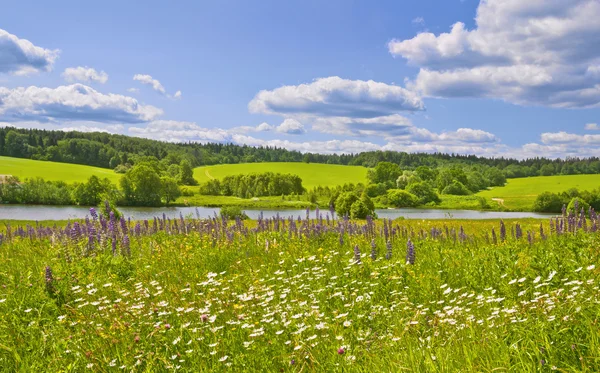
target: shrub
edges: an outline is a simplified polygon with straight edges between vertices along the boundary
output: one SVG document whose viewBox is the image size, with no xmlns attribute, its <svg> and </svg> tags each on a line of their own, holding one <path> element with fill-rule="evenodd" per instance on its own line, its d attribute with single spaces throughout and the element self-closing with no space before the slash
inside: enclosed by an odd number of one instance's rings
<svg viewBox="0 0 600 373">
<path fill-rule="evenodd" d="M 238 218 L 238 217 L 243 220 L 248 218 L 248 217 L 242 209 L 238 206 L 225 206 L 221 208 L 220 213 L 222 217 L 232 220 Z"/>
<path fill-rule="evenodd" d="M 550 212 L 557 213 L 561 211 L 562 207 L 565 202 L 560 196 L 554 193 L 548 192 L 543 192 L 537 196 L 533 206 L 533 210 L 539 212 Z"/>
<path fill-rule="evenodd" d="M 415 195 L 419 200 L 419 204 L 426 204 L 432 202 L 436 204 L 441 202 L 440 198 L 428 182 L 419 182 L 410 185 L 406 188 L 408 192 Z"/>
<path fill-rule="evenodd" d="M 398 189 L 392 189 L 387 191 L 387 200 L 389 204 L 393 206 L 398 208 L 405 207 L 414 207 L 418 205 L 419 201 L 418 197 L 404 190 Z"/>
<path fill-rule="evenodd" d="M 572 198 L 567 207 L 567 211 L 572 212 L 576 213 L 574 214 L 580 214 L 582 207 L 587 216 L 587 214 L 589 209 L 589 204 L 584 200 L 579 197 L 574 197 L 576 198 Z M 578 207 L 576 212 L 575 210 L 575 203 Z"/>
<path fill-rule="evenodd" d="M 442 194 L 449 195 L 467 195 L 471 194 L 471 193 L 467 187 L 462 183 L 456 180 L 454 180 L 454 181 L 443 189 Z"/>
</svg>

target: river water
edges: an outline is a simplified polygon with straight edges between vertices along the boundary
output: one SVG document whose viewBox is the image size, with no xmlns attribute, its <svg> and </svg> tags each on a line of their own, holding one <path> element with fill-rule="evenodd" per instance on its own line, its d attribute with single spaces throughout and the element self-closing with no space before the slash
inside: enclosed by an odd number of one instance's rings
<svg viewBox="0 0 600 373">
<path fill-rule="evenodd" d="M 458 210 L 420 209 L 403 208 L 405 209 L 379 209 L 375 211 L 379 218 L 389 218 L 393 219 L 401 217 L 409 219 L 499 219 L 522 218 L 548 218 L 553 215 L 529 212 L 506 212 Z M 85 218 L 89 213 L 89 208 L 76 206 L 50 206 L 28 205 L 0 205 L 0 220 L 61 220 Z M 130 207 L 120 207 L 119 210 L 127 217 L 136 220 L 152 219 L 152 217 L 165 215 L 170 218 L 175 218 L 181 215 L 205 218 L 219 214 L 220 208 L 194 207 L 162 207 L 152 208 Z M 261 213 L 266 218 L 278 216 L 286 218 L 291 216 L 295 218 L 299 217 L 306 218 L 306 210 L 244 210 L 251 219 L 257 219 Z M 310 217 L 315 218 L 315 210 L 310 210 Z M 321 215 L 329 214 L 329 210 L 321 210 Z"/>
</svg>

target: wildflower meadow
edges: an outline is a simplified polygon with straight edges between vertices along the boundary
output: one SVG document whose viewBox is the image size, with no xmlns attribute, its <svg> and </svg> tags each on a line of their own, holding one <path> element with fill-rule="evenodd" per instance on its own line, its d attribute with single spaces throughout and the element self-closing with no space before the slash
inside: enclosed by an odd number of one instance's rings
<svg viewBox="0 0 600 373">
<path fill-rule="evenodd" d="M 319 213 L 316 220 L 303 217 L 229 221 L 219 217 L 200 219 L 193 217 L 131 221 L 92 209 L 88 219 L 57 227 L 37 225 L 4 228 L 0 236 L 0 371 L 105 372 L 226 372 L 309 372 L 475 372 L 600 371 L 599 218 L 593 210 L 567 214 L 544 221 L 371 220 L 355 221 L 334 218 L 330 212 Z"/>
</svg>

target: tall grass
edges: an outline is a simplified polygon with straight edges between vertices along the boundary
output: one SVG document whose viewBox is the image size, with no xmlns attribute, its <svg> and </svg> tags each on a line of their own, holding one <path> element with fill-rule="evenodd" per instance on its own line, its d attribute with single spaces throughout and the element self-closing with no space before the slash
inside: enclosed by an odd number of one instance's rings
<svg viewBox="0 0 600 373">
<path fill-rule="evenodd" d="M 147 223 L 92 221 L 60 229 L 26 228 L 3 233 L 0 249 L 0 371 L 106 372 L 117 371 L 151 372 L 155 371 L 366 372 L 469 372 L 600 371 L 598 260 L 600 241 L 592 222 L 572 233 L 551 234 L 547 223 L 542 237 L 538 221 L 506 222 L 507 240 L 493 239 L 491 229 L 499 233 L 499 222 L 434 221 L 356 222 L 325 220 L 237 222 L 158 219 Z M 408 239 L 414 244 L 414 265 L 406 263 Z M 520 224 L 525 236 L 516 239 L 516 224 Z"/>
</svg>

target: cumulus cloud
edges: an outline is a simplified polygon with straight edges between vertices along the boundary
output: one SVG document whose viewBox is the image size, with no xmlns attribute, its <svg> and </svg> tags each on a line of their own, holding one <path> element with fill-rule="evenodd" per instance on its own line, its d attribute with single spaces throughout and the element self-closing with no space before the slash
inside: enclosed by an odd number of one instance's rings
<svg viewBox="0 0 600 373">
<path fill-rule="evenodd" d="M 462 22 L 455 23 L 449 32 L 437 35 L 428 32 L 419 34 L 409 40 L 393 40 L 387 45 L 392 55 L 405 58 L 409 64 L 420 67 L 420 73 L 407 87 L 427 96 L 438 97 L 485 97 L 501 99 L 516 104 L 575 108 L 600 106 L 600 21 L 600 1 L 594 0 L 552 1 L 486 0 L 480 2 L 477 11 L 475 28 L 469 31 Z"/>
<path fill-rule="evenodd" d="M 292 118 L 287 118 L 278 126 L 277 126 L 275 130 L 280 133 L 290 134 L 294 135 L 298 135 L 306 133 L 304 125 L 297 120 Z"/>
<path fill-rule="evenodd" d="M 600 130 L 600 126 L 596 123 L 587 123 L 585 126 L 585 130 Z"/>
<path fill-rule="evenodd" d="M 275 127 L 265 122 L 263 122 L 256 126 L 246 126 L 234 127 L 231 131 L 238 133 L 263 132 L 267 132 L 271 131 L 275 129 Z"/>
<path fill-rule="evenodd" d="M 135 98 L 116 94 L 103 94 L 81 83 L 53 88 L 31 86 L 11 89 L 0 87 L 0 121 L 11 122 L 36 121 L 41 122 L 70 121 L 86 121 L 106 123 L 133 123 L 148 122 L 163 114 L 162 110 L 150 105 L 142 105 Z"/>
<path fill-rule="evenodd" d="M 103 71 L 98 72 L 94 68 L 84 67 L 79 66 L 79 67 L 72 68 L 74 67 L 66 68 L 62 75 L 66 81 L 70 82 L 74 82 L 79 81 L 88 83 L 92 82 L 96 82 L 104 84 L 108 81 L 108 74 Z"/>
<path fill-rule="evenodd" d="M 131 87 L 133 88 L 128 88 L 127 91 L 131 93 L 139 93 L 139 89 L 137 88 L 135 88 Z"/>
<path fill-rule="evenodd" d="M 153 78 L 152 76 L 145 74 L 138 74 L 134 75 L 133 80 L 141 82 L 142 84 L 149 85 L 153 88 L 152 89 L 162 94 L 166 94 L 166 91 L 162 84 L 158 80 Z"/>
<path fill-rule="evenodd" d="M 313 119 L 312 129 L 320 132 L 341 135 L 364 136 L 377 136 L 406 135 L 410 130 L 412 124 L 409 119 L 398 114 L 371 118 L 330 117 L 321 117 Z"/>
<path fill-rule="evenodd" d="M 588 134 L 584 135 L 580 135 L 561 131 L 562 132 L 550 133 L 543 133 L 541 136 L 541 141 L 545 144 L 570 144 L 574 146 L 600 145 L 600 134 L 596 134 L 592 135 Z"/>
<path fill-rule="evenodd" d="M 182 93 L 179 89 L 173 96 L 174 99 L 181 99 L 182 95 Z"/>
<path fill-rule="evenodd" d="M 7 73 L 23 75 L 35 72 L 42 72 L 52 70 L 53 65 L 59 54 L 59 50 L 51 50 L 36 46 L 28 40 L 22 39 L 0 28 L 0 73 Z"/>
<path fill-rule="evenodd" d="M 410 112 L 424 110 L 424 105 L 421 99 L 414 93 L 401 87 L 373 81 L 349 80 L 334 76 L 335 77 L 320 78 L 311 83 L 294 86 L 285 86 L 271 90 L 264 90 L 259 92 L 248 105 L 250 112 L 255 113 L 285 115 L 297 115 L 364 118 L 391 115 L 403 111 Z"/>
</svg>

